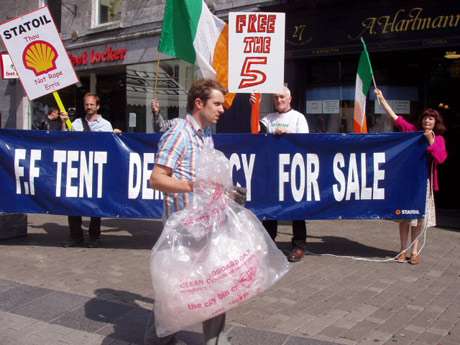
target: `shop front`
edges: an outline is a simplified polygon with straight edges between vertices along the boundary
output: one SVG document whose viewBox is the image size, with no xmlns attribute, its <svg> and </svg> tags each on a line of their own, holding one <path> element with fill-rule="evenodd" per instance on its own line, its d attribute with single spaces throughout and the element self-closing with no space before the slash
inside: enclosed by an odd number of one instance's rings
<svg viewBox="0 0 460 345">
<path fill-rule="evenodd" d="M 449 159 L 440 169 L 441 191 L 437 196 L 437 204 L 454 220 L 447 225 L 460 226 L 460 204 L 457 198 L 460 192 L 460 151 L 460 99 L 457 94 L 460 87 L 460 3 L 452 1 L 435 2 L 417 1 L 381 1 L 365 4 L 356 1 L 346 2 L 338 0 L 313 2 L 288 1 L 282 6 L 263 9 L 286 12 L 286 81 L 293 91 L 295 107 L 306 114 L 312 132 L 351 132 L 353 128 L 353 108 L 356 71 L 361 48 L 360 37 L 366 41 L 371 58 L 376 82 L 398 113 L 414 121 L 424 108 L 431 107 L 441 111 L 448 128 L 446 135 Z M 371 88 L 367 104 L 367 119 L 370 132 L 393 131 L 393 125 L 377 102 Z"/>
<path fill-rule="evenodd" d="M 114 128 L 132 132 L 152 132 L 152 114 L 150 106 L 152 98 L 156 97 L 160 100 L 161 112 L 166 118 L 173 118 L 185 114 L 186 102 L 186 91 L 192 82 L 194 74 L 194 67 L 182 61 L 169 59 L 157 53 L 155 48 L 158 44 L 158 35 L 130 40 L 112 42 L 108 41 L 103 44 L 74 47 L 67 45 L 68 53 L 79 79 L 79 83 L 75 85 L 59 91 L 61 97 L 72 118 L 84 116 L 83 101 L 83 95 L 88 92 L 96 93 L 101 99 L 100 113 L 111 122 Z M 48 95 L 32 102 L 32 126 L 36 129 L 44 119 L 49 108 L 55 105 L 52 95 Z"/>
</svg>

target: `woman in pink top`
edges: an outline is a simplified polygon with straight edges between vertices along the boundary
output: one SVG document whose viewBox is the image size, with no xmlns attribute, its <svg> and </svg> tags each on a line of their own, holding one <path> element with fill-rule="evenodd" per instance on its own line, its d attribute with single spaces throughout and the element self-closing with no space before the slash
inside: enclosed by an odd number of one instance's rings
<svg viewBox="0 0 460 345">
<path fill-rule="evenodd" d="M 397 262 L 405 262 L 408 242 L 409 229 L 411 229 L 411 238 L 414 243 L 411 250 L 410 263 L 415 264 L 420 263 L 421 259 L 418 249 L 419 245 L 417 238 L 421 231 L 422 225 L 432 226 L 436 226 L 434 200 L 432 190 L 439 191 L 438 171 L 437 167 L 447 159 L 447 154 L 445 140 L 442 135 L 446 129 L 442 117 L 437 111 L 430 108 L 426 109 L 421 115 L 418 127 L 406 121 L 403 117 L 396 115 L 382 94 L 381 90 L 376 89 L 375 94 L 388 115 L 393 119 L 396 126 L 403 132 L 423 131 L 429 145 L 427 149 L 431 168 L 430 173 L 431 180 L 428 181 L 425 219 L 404 220 L 399 223 L 401 246 L 401 251 L 397 258 Z"/>
</svg>

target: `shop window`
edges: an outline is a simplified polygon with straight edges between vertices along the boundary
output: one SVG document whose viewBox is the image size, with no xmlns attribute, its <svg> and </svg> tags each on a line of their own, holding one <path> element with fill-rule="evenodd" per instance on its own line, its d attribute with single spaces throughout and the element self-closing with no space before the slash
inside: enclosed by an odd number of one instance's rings
<svg viewBox="0 0 460 345">
<path fill-rule="evenodd" d="M 344 85 L 342 86 L 333 86 L 315 87 L 307 88 L 305 97 L 306 101 L 305 111 L 311 132 L 330 132 L 334 133 L 345 132 L 353 132 L 354 95 L 355 91 L 355 85 Z M 411 120 L 410 115 L 414 113 L 418 103 L 418 94 L 417 87 L 395 86 L 389 86 L 381 85 L 380 87 L 393 108 L 398 114 L 406 116 Z M 386 115 L 383 109 L 376 101 L 373 88 L 371 88 L 367 97 L 366 112 L 367 124 L 369 132 L 387 132 L 393 130 L 393 123 L 390 118 Z"/>
<path fill-rule="evenodd" d="M 153 116 L 151 106 L 151 102 L 154 97 L 158 99 L 160 104 L 160 113 L 164 120 L 172 120 L 178 117 L 184 117 L 186 113 L 187 93 L 194 79 L 195 67 L 183 61 L 177 60 L 169 60 L 158 63 L 149 63 L 132 65 L 126 66 L 126 72 L 127 116 L 128 131 L 149 132 L 153 132 Z"/>
<path fill-rule="evenodd" d="M 119 21 L 121 17 L 122 4 L 122 0 L 93 0 L 93 18 L 94 18 L 93 22 L 95 26 L 106 24 Z"/>
</svg>

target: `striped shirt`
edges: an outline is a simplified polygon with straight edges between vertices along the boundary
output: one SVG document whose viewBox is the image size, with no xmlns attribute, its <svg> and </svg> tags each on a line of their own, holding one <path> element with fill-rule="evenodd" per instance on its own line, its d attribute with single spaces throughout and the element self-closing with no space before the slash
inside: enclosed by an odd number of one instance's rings
<svg viewBox="0 0 460 345">
<path fill-rule="evenodd" d="M 213 147 L 212 133 L 211 128 L 202 129 L 195 119 L 191 115 L 187 115 L 185 119 L 179 119 L 175 122 L 174 126 L 164 133 L 160 139 L 155 160 L 155 164 L 163 165 L 172 169 L 172 176 L 179 180 L 194 181 L 196 174 L 196 166 L 201 149 L 205 146 Z M 180 210 L 189 205 L 192 199 L 192 192 L 188 193 L 164 193 L 164 210 L 163 219 L 166 220 L 172 213 Z"/>
</svg>

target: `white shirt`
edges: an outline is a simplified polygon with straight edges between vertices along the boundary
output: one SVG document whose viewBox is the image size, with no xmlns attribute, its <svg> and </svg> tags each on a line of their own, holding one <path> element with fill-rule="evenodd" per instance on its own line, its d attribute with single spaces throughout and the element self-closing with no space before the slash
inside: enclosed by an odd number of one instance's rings
<svg viewBox="0 0 460 345">
<path fill-rule="evenodd" d="M 93 121 L 87 121 L 91 131 L 98 132 L 113 132 L 113 128 L 110 122 L 105 119 L 100 115 L 97 115 L 96 119 Z M 72 129 L 75 131 L 84 131 L 84 128 L 82 122 L 82 118 L 77 118 L 72 124 Z"/>
<path fill-rule="evenodd" d="M 304 115 L 299 112 L 292 109 L 287 112 L 283 113 L 271 113 L 264 117 L 261 121 L 266 127 L 269 133 L 273 134 L 277 129 L 281 129 L 288 133 L 309 133 L 309 129 L 308 124 Z"/>
</svg>

